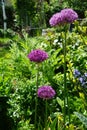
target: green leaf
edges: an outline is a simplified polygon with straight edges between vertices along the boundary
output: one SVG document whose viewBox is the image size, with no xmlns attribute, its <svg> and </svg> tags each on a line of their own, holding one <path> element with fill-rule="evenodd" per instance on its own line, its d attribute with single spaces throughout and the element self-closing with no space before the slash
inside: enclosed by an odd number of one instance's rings
<svg viewBox="0 0 87 130">
<path fill-rule="evenodd" d="M 87 129 L 87 117 L 84 116 L 84 115 L 77 112 L 74 112 L 74 113 L 80 120 L 85 126 Z"/>
<path fill-rule="evenodd" d="M 53 121 L 50 127 L 51 127 L 52 130 L 55 130 L 56 129 L 56 125 L 58 121 L 58 120 L 57 116 Z"/>
<path fill-rule="evenodd" d="M 58 103 L 61 107 L 63 110 L 64 104 L 64 103 L 58 96 L 56 99 Z"/>
</svg>

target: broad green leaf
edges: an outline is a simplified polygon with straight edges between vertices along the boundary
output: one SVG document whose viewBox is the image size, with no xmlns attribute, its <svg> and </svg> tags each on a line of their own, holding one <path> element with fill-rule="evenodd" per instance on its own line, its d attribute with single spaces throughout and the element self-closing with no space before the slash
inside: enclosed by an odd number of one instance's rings
<svg viewBox="0 0 87 130">
<path fill-rule="evenodd" d="M 74 112 L 74 113 L 80 120 L 85 126 L 87 129 L 87 117 L 82 114 L 78 113 L 79 112 Z"/>
</svg>

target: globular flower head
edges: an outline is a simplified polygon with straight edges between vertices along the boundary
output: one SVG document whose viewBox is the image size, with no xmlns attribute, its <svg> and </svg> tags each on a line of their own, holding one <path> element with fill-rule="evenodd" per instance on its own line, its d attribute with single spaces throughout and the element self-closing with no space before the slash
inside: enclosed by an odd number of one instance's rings
<svg viewBox="0 0 87 130">
<path fill-rule="evenodd" d="M 63 18 L 61 13 L 57 13 L 55 14 L 50 18 L 49 22 L 51 26 L 54 26 L 59 25 L 63 23 Z"/>
<path fill-rule="evenodd" d="M 42 62 L 48 58 L 48 55 L 45 51 L 38 49 L 34 50 L 32 50 L 28 55 L 28 57 L 30 60 L 31 61 L 39 63 Z"/>
<path fill-rule="evenodd" d="M 45 99 L 50 99 L 54 97 L 55 95 L 56 94 L 54 89 L 50 86 L 43 86 L 39 88 L 37 92 L 38 96 L 39 97 Z"/>
<path fill-rule="evenodd" d="M 78 17 L 77 13 L 73 10 L 69 8 L 67 8 L 60 11 L 60 12 L 55 14 L 50 18 L 49 23 L 51 26 L 61 25 L 74 22 L 74 21 L 78 19 Z"/>
<path fill-rule="evenodd" d="M 63 16 L 64 23 L 71 23 L 78 19 L 78 17 L 77 13 L 73 10 L 69 8 L 67 8 L 62 10 L 61 11 L 61 12 Z"/>
</svg>

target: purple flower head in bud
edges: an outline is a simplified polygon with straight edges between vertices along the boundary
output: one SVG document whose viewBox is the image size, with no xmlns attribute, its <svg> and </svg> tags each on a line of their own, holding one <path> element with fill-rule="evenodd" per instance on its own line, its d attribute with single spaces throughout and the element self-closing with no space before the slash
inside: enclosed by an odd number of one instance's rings
<svg viewBox="0 0 87 130">
<path fill-rule="evenodd" d="M 74 71 L 74 75 L 76 78 L 80 76 L 81 74 L 76 68 Z"/>
<path fill-rule="evenodd" d="M 39 63 L 42 62 L 48 58 L 48 54 L 44 51 L 39 49 L 35 50 L 32 50 L 28 55 L 28 57 L 30 60 L 31 61 Z"/>
<path fill-rule="evenodd" d="M 50 86 L 43 86 L 39 88 L 37 92 L 38 96 L 39 97 L 45 99 L 50 99 L 54 97 L 55 95 L 56 94 L 54 89 Z"/>
</svg>

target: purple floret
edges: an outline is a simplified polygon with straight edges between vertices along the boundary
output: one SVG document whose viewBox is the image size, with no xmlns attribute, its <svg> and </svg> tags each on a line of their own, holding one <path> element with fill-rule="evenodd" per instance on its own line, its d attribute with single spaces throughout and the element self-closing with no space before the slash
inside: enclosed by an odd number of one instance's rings
<svg viewBox="0 0 87 130">
<path fill-rule="evenodd" d="M 48 58 L 48 54 L 44 51 L 39 49 L 35 50 L 32 50 L 28 55 L 28 57 L 30 60 L 31 61 L 39 63 L 47 59 Z"/>
<path fill-rule="evenodd" d="M 39 88 L 37 92 L 38 96 L 39 97 L 45 99 L 50 99 L 54 97 L 55 95 L 56 94 L 54 89 L 50 86 L 43 86 Z"/>
</svg>

